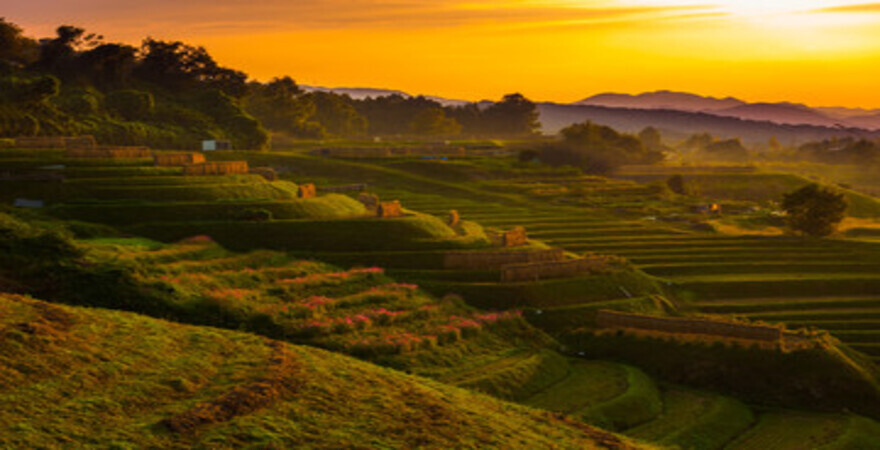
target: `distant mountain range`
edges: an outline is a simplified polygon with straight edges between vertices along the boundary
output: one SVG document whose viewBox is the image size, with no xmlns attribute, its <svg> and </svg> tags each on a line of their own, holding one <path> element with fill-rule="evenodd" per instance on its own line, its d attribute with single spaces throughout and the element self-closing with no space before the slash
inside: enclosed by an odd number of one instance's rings
<svg viewBox="0 0 880 450">
<path fill-rule="evenodd" d="M 667 91 L 657 91 L 637 95 L 604 93 L 596 95 L 574 103 L 576 105 L 583 105 L 638 109 L 657 109 L 706 113 L 719 116 L 734 117 L 746 120 L 767 121 L 779 124 L 808 125 L 849 128 L 854 127 L 873 130 L 880 129 L 880 110 L 859 109 L 836 107 L 812 107 L 801 104 L 784 102 L 776 103 L 750 103 L 731 97 L 721 99 L 688 93 Z"/>
<path fill-rule="evenodd" d="M 835 107 L 815 107 L 794 103 L 751 103 L 733 97 L 717 98 L 682 92 L 657 91 L 634 95 L 613 93 L 598 94 L 570 104 L 544 102 L 538 104 L 543 131 L 552 134 L 571 124 L 588 120 L 629 132 L 637 132 L 649 126 L 657 128 L 673 139 L 696 133 L 707 132 L 721 138 L 740 138 L 749 143 L 765 143 L 771 137 L 790 145 L 833 137 L 849 137 L 880 138 L 880 109 L 866 109 Z M 365 88 L 332 88 L 313 86 L 301 86 L 308 91 L 326 91 L 349 95 L 356 99 L 393 95 L 412 97 L 408 93 L 397 90 Z M 456 106 L 470 102 L 433 96 L 424 96 L 447 106 Z M 485 100 L 478 103 L 485 105 L 489 103 Z"/>
</svg>

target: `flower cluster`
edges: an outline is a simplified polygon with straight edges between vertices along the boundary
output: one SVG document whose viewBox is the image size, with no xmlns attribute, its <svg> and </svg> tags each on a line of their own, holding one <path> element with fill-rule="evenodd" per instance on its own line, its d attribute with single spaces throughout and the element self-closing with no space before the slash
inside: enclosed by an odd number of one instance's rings
<svg viewBox="0 0 880 450">
<path fill-rule="evenodd" d="M 384 273 L 383 269 L 375 267 L 363 268 L 354 269 L 344 272 L 316 273 L 289 279 L 285 279 L 279 280 L 279 283 L 295 286 L 311 286 L 327 284 L 339 284 L 357 278 L 373 275 L 380 275 Z"/>
<path fill-rule="evenodd" d="M 180 241 L 181 243 L 186 244 L 203 244 L 214 243 L 213 239 L 209 236 L 205 235 L 199 235 L 187 238 Z"/>
</svg>

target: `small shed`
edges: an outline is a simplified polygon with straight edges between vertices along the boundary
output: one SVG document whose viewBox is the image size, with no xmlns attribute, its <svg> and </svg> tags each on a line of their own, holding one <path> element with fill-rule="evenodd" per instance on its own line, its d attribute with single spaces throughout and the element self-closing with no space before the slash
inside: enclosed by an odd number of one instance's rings
<svg viewBox="0 0 880 450">
<path fill-rule="evenodd" d="M 232 145 L 230 141 L 226 140 L 202 140 L 202 150 L 205 151 L 230 150 L 232 150 Z"/>
</svg>

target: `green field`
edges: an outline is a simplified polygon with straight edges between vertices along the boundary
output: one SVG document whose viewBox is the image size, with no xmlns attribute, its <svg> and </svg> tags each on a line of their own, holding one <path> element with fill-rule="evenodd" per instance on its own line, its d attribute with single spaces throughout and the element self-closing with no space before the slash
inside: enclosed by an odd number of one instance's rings
<svg viewBox="0 0 880 450">
<path fill-rule="evenodd" d="M 554 412 L 661 444 L 708 450 L 763 439 L 787 439 L 784 431 L 746 404 L 727 396 L 658 383 L 656 367 L 587 360 L 557 341 L 570 332 L 594 326 L 596 310 L 611 309 L 651 314 L 709 312 L 825 329 L 870 357 L 880 358 L 880 273 L 880 246 L 861 241 L 731 236 L 705 231 L 688 211 L 695 201 L 676 198 L 657 185 L 511 167 L 490 157 L 446 162 L 417 160 L 352 161 L 323 159 L 298 152 L 253 153 L 231 152 L 212 155 L 221 159 L 248 159 L 252 166 L 272 166 L 284 174 L 284 181 L 270 182 L 252 176 L 184 177 L 142 161 L 70 163 L 61 184 L 26 182 L 9 184 L 8 198 L 28 195 L 51 200 L 47 212 L 60 219 L 91 220 L 118 227 L 122 233 L 155 239 L 120 237 L 76 240 L 88 263 L 70 272 L 109 281 L 106 290 L 129 282 L 127 298 L 116 300 L 99 289 L 68 297 L 49 295 L 50 300 L 134 311 L 182 322 L 228 328 L 350 355 L 385 367 Z M 533 282 L 501 283 L 498 271 L 471 271 L 442 268 L 444 251 L 488 249 L 488 234 L 520 225 L 528 228 L 532 250 L 558 245 L 572 254 L 593 253 L 624 255 L 631 264 L 613 272 Z M 304 200 L 296 198 L 296 185 L 311 182 L 326 185 L 364 183 L 383 200 L 399 199 L 410 215 L 393 219 L 373 219 L 352 196 L 332 194 Z M 854 417 L 850 426 L 828 440 L 841 448 L 875 436 L 875 421 Z M 65 162 L 49 151 L 33 158 L 18 152 L 0 155 L 22 168 Z M 836 424 L 840 417 L 781 411 L 772 413 L 793 424 L 805 415 Z M 454 208 L 467 221 L 457 228 L 446 225 L 444 217 Z M 856 352 L 849 361 L 869 375 L 874 369 Z M 106 231 L 80 224 L 70 230 L 93 235 Z M 251 210 L 267 211 L 269 219 L 251 220 Z M 56 281 L 67 290 L 72 282 L 63 277 Z M 55 279 L 42 289 L 52 295 Z M 206 234 L 212 239 L 180 240 Z M 33 275 L 33 290 L 38 291 L 39 277 Z M 768 402 L 788 402 L 783 395 Z"/>
<path fill-rule="evenodd" d="M 645 445 L 629 446 L 617 436 L 585 425 L 559 420 L 548 414 L 416 377 L 380 368 L 318 349 L 285 344 L 244 333 L 175 324 L 126 313 L 57 306 L 7 294 L 0 295 L 0 326 L 6 336 L 0 345 L 0 400 L 0 446 L 12 448 L 105 447 L 199 447 L 222 448 L 261 447 L 346 447 L 355 442 L 372 447 L 476 447 L 522 445 L 533 447 L 589 448 L 600 442 L 617 443 L 624 448 L 649 448 Z"/>
</svg>

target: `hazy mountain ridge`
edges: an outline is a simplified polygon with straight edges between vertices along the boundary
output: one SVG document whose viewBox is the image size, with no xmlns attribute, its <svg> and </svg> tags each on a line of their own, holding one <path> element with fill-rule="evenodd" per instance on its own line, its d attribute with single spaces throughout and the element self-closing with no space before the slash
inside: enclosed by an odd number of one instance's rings
<svg viewBox="0 0 880 450">
<path fill-rule="evenodd" d="M 567 104 L 541 103 L 538 106 L 544 133 L 552 134 L 569 125 L 587 120 L 612 127 L 621 131 L 635 133 L 651 125 L 667 134 L 683 137 L 690 134 L 707 132 L 719 138 L 739 138 L 748 143 L 765 143 L 772 137 L 787 145 L 826 139 L 833 137 L 848 137 L 874 139 L 880 138 L 880 132 L 852 127 L 835 127 L 799 124 L 784 124 L 768 121 L 750 120 L 708 113 L 673 110 L 621 108 Z"/>
<path fill-rule="evenodd" d="M 721 99 L 712 97 L 701 96 L 696 94 L 668 91 L 649 92 L 635 95 L 612 93 L 604 93 L 592 96 L 572 104 L 577 105 L 640 109 L 667 109 L 694 112 L 702 112 L 728 109 L 746 105 L 744 101 L 731 97 Z"/>
<path fill-rule="evenodd" d="M 633 95 L 627 94 L 603 93 L 592 96 L 572 104 L 577 105 L 635 109 L 668 110 L 705 113 L 748 120 L 773 122 L 778 124 L 809 125 L 829 127 L 862 128 L 873 130 L 880 129 L 880 110 L 872 109 L 837 107 L 813 107 L 803 104 L 788 102 L 748 102 L 732 97 L 718 98 L 683 92 L 665 91 L 656 91 Z"/>
</svg>

